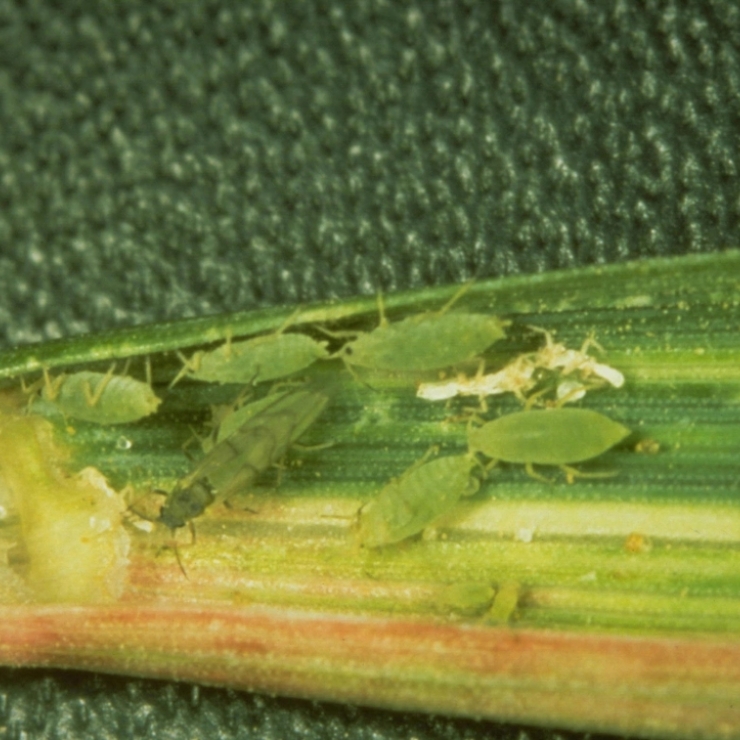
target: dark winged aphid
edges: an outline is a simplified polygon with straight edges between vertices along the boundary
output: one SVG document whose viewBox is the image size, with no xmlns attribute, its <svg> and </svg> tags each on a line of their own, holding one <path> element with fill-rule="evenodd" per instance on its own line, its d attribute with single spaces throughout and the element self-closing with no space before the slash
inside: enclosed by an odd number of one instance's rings
<svg viewBox="0 0 740 740">
<path fill-rule="evenodd" d="M 283 458 L 292 444 L 298 440 L 321 413 L 329 400 L 326 394 L 318 390 L 301 389 L 276 396 L 275 400 L 253 415 L 238 429 L 213 447 L 190 474 L 180 480 L 169 494 L 157 519 L 171 530 L 183 527 L 205 511 L 207 507 L 251 486 L 259 475 Z"/>
</svg>

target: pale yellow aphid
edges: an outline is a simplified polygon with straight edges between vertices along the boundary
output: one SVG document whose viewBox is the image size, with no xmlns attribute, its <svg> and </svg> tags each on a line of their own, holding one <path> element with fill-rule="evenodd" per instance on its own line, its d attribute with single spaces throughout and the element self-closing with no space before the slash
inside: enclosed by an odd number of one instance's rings
<svg viewBox="0 0 740 740">
<path fill-rule="evenodd" d="M 106 373 L 82 371 L 71 374 L 62 374 L 52 379 L 47 369 L 43 369 L 43 382 L 41 388 L 41 399 L 52 404 L 66 417 L 102 424 L 119 424 L 132 422 L 149 415 L 157 409 L 161 401 L 154 393 L 150 384 L 135 379 L 127 375 L 125 369 L 122 375 L 114 375 L 115 364 Z"/>
<path fill-rule="evenodd" d="M 260 405 L 242 420 L 241 426 L 224 438 L 220 438 L 190 474 L 179 481 L 168 495 L 157 520 L 173 531 L 184 526 L 203 513 L 208 506 L 252 485 L 258 475 L 283 458 L 288 450 L 318 417 L 330 399 L 323 391 L 304 388 L 295 391 L 275 394 L 255 403 Z"/>
<path fill-rule="evenodd" d="M 545 330 L 535 329 L 544 332 L 546 339 L 546 345 L 536 352 L 521 355 L 497 372 L 485 375 L 482 362 L 477 373 L 473 378 L 461 375 L 454 379 L 418 384 L 417 397 L 432 401 L 446 400 L 458 396 L 476 396 L 482 400 L 489 396 L 511 392 L 524 402 L 527 394 L 534 389 L 538 382 L 538 371 L 555 371 L 562 379 L 555 390 L 558 401 L 571 402 L 581 399 L 594 382 L 606 381 L 617 389 L 623 385 L 625 379 L 620 371 L 597 361 L 586 352 L 590 346 L 598 346 L 592 337 L 587 338 L 580 350 L 569 349 L 563 344 L 554 342 L 551 334 Z M 578 379 L 566 377 L 577 373 Z"/>
<path fill-rule="evenodd" d="M 514 616 L 520 600 L 522 591 L 521 584 L 515 581 L 505 581 L 498 585 L 493 603 L 489 610 L 484 617 L 485 621 L 491 624 L 506 624 L 510 622 Z"/>
</svg>

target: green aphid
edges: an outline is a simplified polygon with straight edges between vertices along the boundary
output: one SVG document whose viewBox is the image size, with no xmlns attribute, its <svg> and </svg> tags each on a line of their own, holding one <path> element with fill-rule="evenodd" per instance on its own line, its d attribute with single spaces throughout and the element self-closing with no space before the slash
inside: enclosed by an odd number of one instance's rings
<svg viewBox="0 0 740 740">
<path fill-rule="evenodd" d="M 355 366 L 375 370 L 393 372 L 421 372 L 446 368 L 474 359 L 495 342 L 504 337 L 506 322 L 493 315 L 459 311 L 447 312 L 468 288 L 469 283 L 438 311 L 425 312 L 391 324 L 386 318 L 381 297 L 378 298 L 380 318 L 379 325 L 368 333 L 353 334 L 356 338 L 348 342 L 333 356 L 341 358 L 350 370 Z"/>
<path fill-rule="evenodd" d="M 205 511 L 207 507 L 236 493 L 248 489 L 260 474 L 282 459 L 292 444 L 296 442 L 321 414 L 329 399 L 325 393 L 315 390 L 302 389 L 268 397 L 272 403 L 267 403 L 245 421 L 241 427 L 217 443 L 197 465 L 193 471 L 178 482 L 168 496 L 157 519 L 171 530 L 183 527 Z"/>
<path fill-rule="evenodd" d="M 52 404 L 66 417 L 102 424 L 122 424 L 136 421 L 155 412 L 161 401 L 154 393 L 150 384 L 135 379 L 127 375 L 114 375 L 114 365 L 106 373 L 82 371 L 68 375 L 63 374 L 52 380 L 49 375 L 48 370 L 44 369 L 44 383 L 41 389 L 41 398 Z"/>
<path fill-rule="evenodd" d="M 601 414 L 587 409 L 558 408 L 546 410 L 529 410 L 506 415 L 477 427 L 471 425 L 468 430 L 468 440 L 470 451 L 474 453 L 479 452 L 497 461 L 525 464 L 528 473 L 537 479 L 546 480 L 534 471 L 533 465 L 555 465 L 564 470 L 569 481 L 578 476 L 600 476 L 612 474 L 584 474 L 568 465 L 598 457 L 631 433 L 629 429 Z"/>
<path fill-rule="evenodd" d="M 463 581 L 450 584 L 442 588 L 436 600 L 438 609 L 445 611 L 450 611 L 467 616 L 477 615 L 488 609 L 496 596 L 496 591 L 488 582 Z"/>
<path fill-rule="evenodd" d="M 224 344 L 210 351 L 197 351 L 188 359 L 180 356 L 184 364 L 182 369 L 171 383 L 171 388 L 184 376 L 203 382 L 252 384 L 284 378 L 304 370 L 318 360 L 327 358 L 326 342 L 320 342 L 307 335 L 298 333 L 284 333 L 285 329 L 295 320 L 295 313 L 274 333 L 232 343 L 230 336 Z"/>
<path fill-rule="evenodd" d="M 452 508 L 461 497 L 473 495 L 479 488 L 479 479 L 470 473 L 479 464 L 472 455 L 446 456 L 427 462 L 428 454 L 400 476 L 386 485 L 375 498 L 361 509 L 359 516 L 359 541 L 364 547 L 374 548 L 398 542 L 419 533 Z"/>
<path fill-rule="evenodd" d="M 522 588 L 520 583 L 515 581 L 504 581 L 498 585 L 493 603 L 484 618 L 487 623 L 504 625 L 512 621 L 515 616 L 522 594 Z"/>
</svg>

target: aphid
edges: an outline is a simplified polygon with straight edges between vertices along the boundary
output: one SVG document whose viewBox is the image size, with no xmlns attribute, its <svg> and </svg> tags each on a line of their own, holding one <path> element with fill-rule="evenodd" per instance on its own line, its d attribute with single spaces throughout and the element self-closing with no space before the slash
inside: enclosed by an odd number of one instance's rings
<svg viewBox="0 0 740 740">
<path fill-rule="evenodd" d="M 488 582 L 462 581 L 450 584 L 442 588 L 436 600 L 438 609 L 467 616 L 471 616 L 479 614 L 491 606 L 497 591 Z"/>
<path fill-rule="evenodd" d="M 248 418 L 241 427 L 216 444 L 187 476 L 180 480 L 169 494 L 157 519 L 171 530 L 183 527 L 205 511 L 208 506 L 252 485 L 259 474 L 263 472 L 284 457 L 290 447 L 320 415 L 329 400 L 326 394 L 318 390 L 301 389 L 269 397 L 271 401 Z"/>
<path fill-rule="evenodd" d="M 524 411 L 506 415 L 477 427 L 471 424 L 468 429 L 468 441 L 471 452 L 479 452 L 494 460 L 525 464 L 527 472 L 537 479 L 548 480 L 534 472 L 533 465 L 556 465 L 565 471 L 569 482 L 578 475 L 586 476 L 568 465 L 597 457 L 630 434 L 629 429 L 599 413 L 588 409 L 557 409 Z"/>
<path fill-rule="evenodd" d="M 181 356 L 184 365 L 169 387 L 174 386 L 182 377 L 186 376 L 204 382 L 253 384 L 286 377 L 305 369 L 319 359 L 327 358 L 326 342 L 320 342 L 307 335 L 298 333 L 284 333 L 286 328 L 295 320 L 295 313 L 274 333 L 233 343 L 229 337 L 224 344 L 210 351 L 197 351 L 188 360 Z"/>
<path fill-rule="evenodd" d="M 69 375 L 63 374 L 52 380 L 49 375 L 48 370 L 44 369 L 44 383 L 41 390 L 41 398 L 51 403 L 65 416 L 102 424 L 121 424 L 135 421 L 153 413 L 162 401 L 154 394 L 150 385 L 126 375 L 114 375 L 114 365 L 105 373 L 82 371 Z"/>
<path fill-rule="evenodd" d="M 359 541 L 363 546 L 373 548 L 399 542 L 420 532 L 456 504 L 460 497 L 473 495 L 479 488 L 479 479 L 471 474 L 472 469 L 480 463 L 471 455 L 446 456 L 427 462 L 428 454 L 397 478 L 387 484 L 374 499 L 361 509 L 359 517 Z"/>
<path fill-rule="evenodd" d="M 491 345 L 505 336 L 506 322 L 493 315 L 462 312 L 448 312 L 451 307 L 470 286 L 466 284 L 441 310 L 421 313 L 391 324 L 385 316 L 382 298 L 378 297 L 380 318 L 379 325 L 370 332 L 352 334 L 356 338 L 344 344 L 333 357 L 340 357 L 351 371 L 353 366 L 382 371 L 399 372 L 429 371 L 456 365 L 472 359 Z"/>
<path fill-rule="evenodd" d="M 494 624 L 505 624 L 511 621 L 514 616 L 520 600 L 522 591 L 521 586 L 518 582 L 512 581 L 505 581 L 498 585 L 493 603 L 484 618 L 487 623 Z"/>
</svg>

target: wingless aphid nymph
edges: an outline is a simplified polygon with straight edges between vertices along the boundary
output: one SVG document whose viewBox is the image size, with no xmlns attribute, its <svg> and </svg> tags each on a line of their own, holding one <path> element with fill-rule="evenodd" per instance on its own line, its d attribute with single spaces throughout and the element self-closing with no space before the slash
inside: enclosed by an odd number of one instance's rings
<svg viewBox="0 0 740 740">
<path fill-rule="evenodd" d="M 525 464 L 528 473 L 537 479 L 546 480 L 534 471 L 533 465 L 556 465 L 565 471 L 569 481 L 578 476 L 597 475 L 581 473 L 569 465 L 598 457 L 630 434 L 630 429 L 593 410 L 568 408 L 558 408 L 546 410 L 531 410 L 509 414 L 479 426 L 470 425 L 468 429 L 468 442 L 471 453 L 479 452 L 493 460 Z"/>
</svg>

